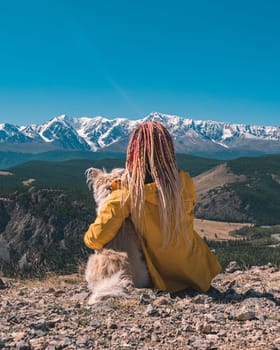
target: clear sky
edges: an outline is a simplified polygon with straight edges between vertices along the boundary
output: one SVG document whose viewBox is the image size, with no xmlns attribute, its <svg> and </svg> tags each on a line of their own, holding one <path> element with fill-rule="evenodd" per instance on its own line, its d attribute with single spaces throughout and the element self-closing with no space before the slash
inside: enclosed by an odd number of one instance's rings
<svg viewBox="0 0 280 350">
<path fill-rule="evenodd" d="M 280 1 L 276 0 L 140 0 L 7 0 L 0 3 L 0 122 L 8 122 L 20 125 L 45 122 L 57 115 L 66 114 L 77 117 L 102 115 L 109 118 L 122 117 L 133 119 L 141 118 L 153 111 L 193 118 L 264 125 L 280 125 Z"/>
</svg>

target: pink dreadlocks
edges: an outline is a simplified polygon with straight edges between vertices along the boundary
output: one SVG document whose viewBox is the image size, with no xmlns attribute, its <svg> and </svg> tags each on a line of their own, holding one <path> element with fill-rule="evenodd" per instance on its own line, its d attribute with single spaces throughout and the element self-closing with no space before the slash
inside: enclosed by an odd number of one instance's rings
<svg viewBox="0 0 280 350">
<path fill-rule="evenodd" d="M 141 233 L 141 228 L 143 224 L 144 196 L 144 185 L 148 178 L 155 183 L 158 190 L 159 208 L 159 212 L 161 224 L 161 229 L 163 233 L 163 246 L 172 243 L 176 244 L 176 232 L 180 228 L 180 224 L 183 211 L 183 204 L 181 186 L 181 181 L 176 164 L 176 160 L 173 142 L 171 136 L 165 127 L 158 122 L 145 122 L 141 124 L 135 129 L 131 135 L 127 150 L 126 167 L 126 173 L 131 202 L 131 215 L 134 223 Z"/>
</svg>

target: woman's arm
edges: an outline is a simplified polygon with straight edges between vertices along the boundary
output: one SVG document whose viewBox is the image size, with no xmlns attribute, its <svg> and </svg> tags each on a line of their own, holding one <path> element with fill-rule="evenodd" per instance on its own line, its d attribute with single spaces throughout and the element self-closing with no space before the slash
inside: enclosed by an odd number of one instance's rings
<svg viewBox="0 0 280 350">
<path fill-rule="evenodd" d="M 84 236 L 84 242 L 87 247 L 98 250 L 102 249 L 104 245 L 111 241 L 115 237 L 123 222 L 128 217 L 130 213 L 128 200 L 122 205 L 122 190 L 114 190 L 111 194 L 101 209 L 95 221 L 90 225 L 88 230 Z"/>
</svg>

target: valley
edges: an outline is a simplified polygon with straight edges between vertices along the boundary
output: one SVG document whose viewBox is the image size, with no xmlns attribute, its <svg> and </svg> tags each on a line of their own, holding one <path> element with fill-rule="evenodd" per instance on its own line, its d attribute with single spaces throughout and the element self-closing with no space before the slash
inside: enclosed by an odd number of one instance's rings
<svg viewBox="0 0 280 350">
<path fill-rule="evenodd" d="M 34 160 L 1 170 L 0 177 L 0 269 L 1 273 L 8 276 L 39 277 L 48 272 L 61 273 L 75 273 L 79 265 L 85 262 L 90 252 L 83 244 L 83 235 L 89 224 L 95 219 L 95 205 L 92 198 L 92 194 L 86 186 L 84 173 L 87 168 L 91 167 L 111 169 L 124 166 L 124 156 L 119 158 L 89 159 L 85 158 L 53 161 Z M 280 223 L 280 186 L 279 182 L 280 170 L 280 155 L 275 155 L 224 161 L 181 154 L 177 154 L 178 167 L 189 172 L 193 178 L 197 192 L 195 229 L 215 253 L 224 268 L 234 259 L 242 267 L 267 264 L 280 265 L 280 250 L 278 238 Z"/>
</svg>

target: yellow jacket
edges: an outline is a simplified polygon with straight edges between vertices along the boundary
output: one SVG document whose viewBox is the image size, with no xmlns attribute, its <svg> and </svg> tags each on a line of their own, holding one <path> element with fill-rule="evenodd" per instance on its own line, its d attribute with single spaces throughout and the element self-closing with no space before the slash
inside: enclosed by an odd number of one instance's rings
<svg viewBox="0 0 280 350">
<path fill-rule="evenodd" d="M 160 229 L 158 208 L 157 189 L 155 183 L 145 184 L 145 197 L 143 237 L 142 247 L 145 257 L 148 269 L 155 287 L 160 290 L 166 290 L 170 292 L 176 292 L 191 287 L 203 292 L 207 291 L 210 286 L 212 278 L 216 276 L 221 270 L 220 264 L 210 250 L 204 241 L 194 230 L 193 226 L 194 212 L 194 208 L 196 200 L 196 195 L 192 179 L 188 173 L 180 172 L 183 183 L 185 210 L 184 225 L 189 238 L 187 244 L 183 237 L 178 238 L 179 244 L 175 246 L 169 246 L 162 248 L 162 237 Z M 98 250 L 102 249 L 105 244 L 109 242 L 115 237 L 123 222 L 130 214 L 130 207 L 129 200 L 122 206 L 122 190 L 118 189 L 111 193 L 96 219 L 90 226 L 84 237 L 84 242 L 89 248 Z"/>
</svg>

